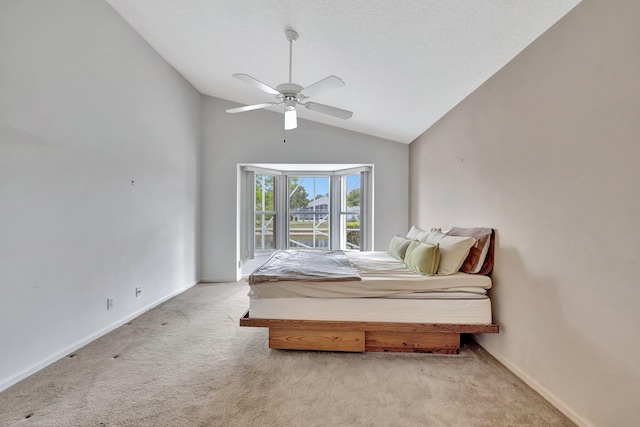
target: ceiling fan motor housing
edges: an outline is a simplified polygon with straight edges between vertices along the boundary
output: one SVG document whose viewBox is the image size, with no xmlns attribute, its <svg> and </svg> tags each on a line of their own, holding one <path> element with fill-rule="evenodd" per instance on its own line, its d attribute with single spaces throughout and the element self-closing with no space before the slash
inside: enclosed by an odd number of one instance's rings
<svg viewBox="0 0 640 427">
<path fill-rule="evenodd" d="M 297 84 L 291 83 L 284 83 L 277 86 L 276 89 L 280 94 L 275 96 L 281 100 L 288 101 L 292 100 L 298 102 L 306 98 L 299 93 L 305 88 Z"/>
</svg>

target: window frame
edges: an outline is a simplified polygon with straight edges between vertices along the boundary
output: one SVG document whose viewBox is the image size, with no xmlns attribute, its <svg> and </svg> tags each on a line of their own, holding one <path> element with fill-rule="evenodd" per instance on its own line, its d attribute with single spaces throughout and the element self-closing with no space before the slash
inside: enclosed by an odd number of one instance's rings
<svg viewBox="0 0 640 427">
<path fill-rule="evenodd" d="M 239 171 L 246 184 L 240 186 L 245 193 L 241 199 L 243 205 L 241 209 L 245 218 L 240 221 L 241 261 L 254 259 L 256 253 L 260 254 L 271 253 L 274 249 L 255 250 L 255 241 L 255 174 L 274 176 L 274 201 L 275 213 L 267 212 L 275 216 L 274 229 L 276 249 L 290 249 L 289 240 L 289 177 L 329 177 L 329 216 L 330 226 L 328 250 L 355 250 L 345 248 L 346 240 L 346 232 L 342 232 L 341 219 L 345 213 L 342 209 L 342 199 L 347 197 L 342 188 L 341 179 L 360 173 L 360 251 L 371 251 L 373 247 L 373 165 L 361 164 L 353 167 L 343 168 L 336 164 L 332 170 L 326 170 L 325 165 L 305 165 L 309 170 L 286 170 L 279 165 L 259 164 L 239 164 Z M 312 167 L 318 166 L 318 170 Z"/>
</svg>

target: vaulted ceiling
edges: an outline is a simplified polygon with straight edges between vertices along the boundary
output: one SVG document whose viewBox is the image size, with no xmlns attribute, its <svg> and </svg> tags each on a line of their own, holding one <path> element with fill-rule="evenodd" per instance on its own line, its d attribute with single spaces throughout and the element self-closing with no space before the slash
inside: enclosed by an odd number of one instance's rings
<svg viewBox="0 0 640 427">
<path fill-rule="evenodd" d="M 404 143 L 410 143 L 508 62 L 576 5 L 580 0 L 229 0 L 107 0 L 169 63 L 202 93 L 244 104 L 255 104 L 273 101 L 273 97 L 233 77 L 233 73 L 246 73 L 273 87 L 289 80 L 289 45 L 284 34 L 285 29 L 295 29 L 300 37 L 293 47 L 293 82 L 305 87 L 330 75 L 335 75 L 344 80 L 347 86 L 319 94 L 313 101 L 353 111 L 352 119 L 344 120 L 299 108 L 299 117 Z M 280 105 L 268 109 L 281 112 L 284 108 Z"/>
</svg>

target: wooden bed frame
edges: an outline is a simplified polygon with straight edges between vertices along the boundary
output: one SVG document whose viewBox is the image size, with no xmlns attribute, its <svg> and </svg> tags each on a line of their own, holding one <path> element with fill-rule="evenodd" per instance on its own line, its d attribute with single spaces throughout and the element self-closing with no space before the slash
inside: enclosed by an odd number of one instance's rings
<svg viewBox="0 0 640 427">
<path fill-rule="evenodd" d="M 460 333 L 498 333 L 499 329 L 497 324 L 438 324 L 352 321 L 327 321 L 268 319 L 251 318 L 248 310 L 240 320 L 240 326 L 255 327 L 266 327 L 269 331 L 269 348 L 276 349 L 360 352 L 407 352 L 449 354 L 458 354 L 460 346 Z"/>
</svg>

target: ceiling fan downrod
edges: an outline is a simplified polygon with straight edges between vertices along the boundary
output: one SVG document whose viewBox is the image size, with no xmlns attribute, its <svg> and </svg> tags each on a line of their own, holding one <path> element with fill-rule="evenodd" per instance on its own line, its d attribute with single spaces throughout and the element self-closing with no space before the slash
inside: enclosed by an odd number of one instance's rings
<svg viewBox="0 0 640 427">
<path fill-rule="evenodd" d="M 289 42 L 290 47 L 289 52 L 289 83 L 292 83 L 292 49 L 293 43 L 297 40 L 299 36 L 297 32 L 293 30 L 289 29 L 285 30 L 285 32 L 286 37 Z"/>
</svg>

